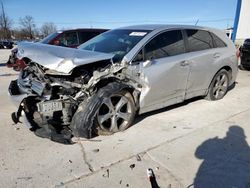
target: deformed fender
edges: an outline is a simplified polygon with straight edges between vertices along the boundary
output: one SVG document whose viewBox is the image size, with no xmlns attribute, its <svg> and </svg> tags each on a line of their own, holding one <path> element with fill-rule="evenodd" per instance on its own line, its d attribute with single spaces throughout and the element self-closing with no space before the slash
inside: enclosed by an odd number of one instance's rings
<svg viewBox="0 0 250 188">
<path fill-rule="evenodd" d="M 120 82 L 111 82 L 106 86 L 98 90 L 98 92 L 96 93 L 91 97 L 84 101 L 79 105 L 77 110 L 73 117 L 72 121 L 71 122 L 70 127 L 74 136 L 79 137 L 91 138 L 97 135 L 95 131 L 97 127 L 96 126 L 95 117 L 98 109 L 102 102 L 102 100 L 115 91 L 120 91 L 126 88 L 131 88 L 131 86 Z"/>
</svg>

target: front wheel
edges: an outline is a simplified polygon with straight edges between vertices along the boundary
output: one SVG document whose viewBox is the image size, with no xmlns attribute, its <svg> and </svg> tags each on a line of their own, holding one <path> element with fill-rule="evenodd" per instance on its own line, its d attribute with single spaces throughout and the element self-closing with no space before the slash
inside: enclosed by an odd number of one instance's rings
<svg viewBox="0 0 250 188">
<path fill-rule="evenodd" d="M 223 98 L 226 94 L 228 90 L 229 82 L 229 76 L 227 71 L 223 69 L 222 69 L 215 75 L 209 87 L 208 92 L 206 98 L 208 100 L 219 100 Z"/>
<path fill-rule="evenodd" d="M 136 112 L 135 102 L 131 94 L 125 89 L 130 86 L 127 86 L 124 84 L 115 82 L 109 84 L 101 89 L 93 96 L 88 100 L 90 101 L 85 101 L 81 104 L 79 106 L 72 120 L 70 127 L 73 132 L 74 136 L 80 137 L 91 138 L 96 135 L 109 135 L 118 132 L 123 131 L 132 125 Z"/>
<path fill-rule="evenodd" d="M 115 92 L 103 99 L 97 112 L 96 118 L 97 122 L 97 127 L 98 135 L 107 135 L 126 130 L 132 123 L 134 119 L 135 113 L 135 106 L 134 101 L 132 96 L 128 91 L 124 90 L 123 91 Z"/>
</svg>

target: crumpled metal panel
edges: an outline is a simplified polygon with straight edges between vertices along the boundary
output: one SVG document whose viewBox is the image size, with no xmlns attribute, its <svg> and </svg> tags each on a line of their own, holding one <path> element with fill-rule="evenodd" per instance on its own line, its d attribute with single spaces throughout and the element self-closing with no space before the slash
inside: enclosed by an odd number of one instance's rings
<svg viewBox="0 0 250 188">
<path fill-rule="evenodd" d="M 38 43 L 23 42 L 18 44 L 18 52 L 17 57 L 20 58 L 26 57 L 39 64 L 49 69 L 55 70 L 69 75 L 73 68 L 77 67 L 78 66 L 88 64 L 99 61 L 111 59 L 114 55 L 112 54 L 96 52 L 77 49 L 68 48 L 64 47 L 50 45 Z"/>
</svg>

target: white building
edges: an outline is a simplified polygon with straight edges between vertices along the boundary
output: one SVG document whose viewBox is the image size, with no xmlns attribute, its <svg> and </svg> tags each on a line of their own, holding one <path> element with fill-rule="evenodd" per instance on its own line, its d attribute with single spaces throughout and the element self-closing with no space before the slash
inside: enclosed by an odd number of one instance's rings
<svg viewBox="0 0 250 188">
<path fill-rule="evenodd" d="M 238 0 L 237 8 L 236 13 L 234 27 L 233 41 L 234 40 L 236 44 L 242 44 L 243 42 L 246 38 L 250 38 L 250 0 Z"/>
</svg>

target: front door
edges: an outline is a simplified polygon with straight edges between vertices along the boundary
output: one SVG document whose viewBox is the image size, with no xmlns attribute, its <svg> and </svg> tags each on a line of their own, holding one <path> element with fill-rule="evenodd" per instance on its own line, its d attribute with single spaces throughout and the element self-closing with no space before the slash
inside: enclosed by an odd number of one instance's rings
<svg viewBox="0 0 250 188">
<path fill-rule="evenodd" d="M 170 30 L 172 31 L 167 31 L 160 34 L 155 37 L 145 45 L 144 50 L 144 61 L 140 62 L 140 67 L 141 79 L 144 83 L 144 87 L 142 88 L 140 105 L 141 109 L 141 112 L 150 111 L 156 109 L 161 108 L 165 106 L 183 101 L 185 94 L 186 86 L 189 73 L 189 63 L 186 56 L 185 51 L 185 47 L 182 32 L 181 30 Z"/>
</svg>

